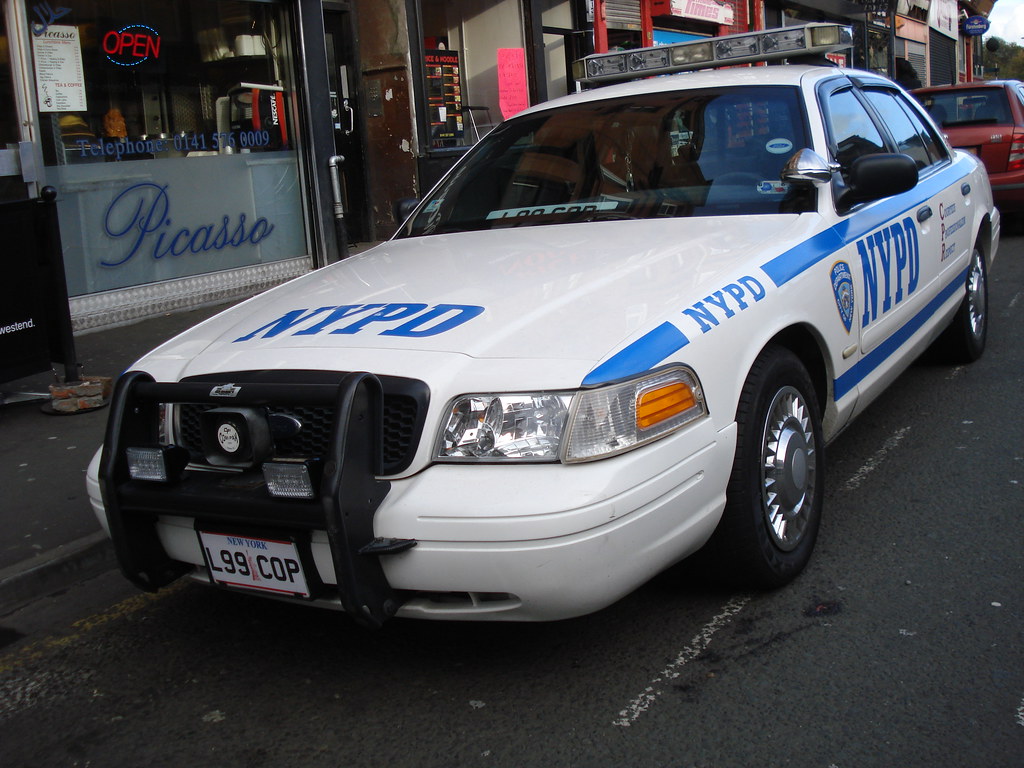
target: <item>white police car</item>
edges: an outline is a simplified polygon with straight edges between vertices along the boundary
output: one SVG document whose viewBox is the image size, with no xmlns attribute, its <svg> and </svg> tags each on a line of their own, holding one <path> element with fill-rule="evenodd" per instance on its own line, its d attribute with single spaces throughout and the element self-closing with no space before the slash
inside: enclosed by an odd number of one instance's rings
<svg viewBox="0 0 1024 768">
<path fill-rule="evenodd" d="M 441 619 L 544 620 L 575 616 L 605 607 L 670 565 L 708 545 L 729 573 L 757 586 L 781 585 L 799 573 L 811 556 L 821 519 L 825 445 L 933 342 L 955 361 L 978 358 L 987 339 L 986 275 L 999 241 L 1000 221 L 984 170 L 974 156 L 953 152 L 919 106 L 892 82 L 868 72 L 793 64 L 686 73 L 603 87 L 534 107 L 495 129 L 422 201 L 392 241 L 238 305 L 156 349 L 119 380 L 104 447 L 89 469 L 90 496 L 129 579 L 152 591 L 185 574 L 224 587 L 343 608 L 364 623 L 378 624 L 393 615 Z M 579 77 L 591 83 L 726 63 L 826 52 L 849 44 L 848 27 L 816 25 L 587 58 Z"/>
</svg>

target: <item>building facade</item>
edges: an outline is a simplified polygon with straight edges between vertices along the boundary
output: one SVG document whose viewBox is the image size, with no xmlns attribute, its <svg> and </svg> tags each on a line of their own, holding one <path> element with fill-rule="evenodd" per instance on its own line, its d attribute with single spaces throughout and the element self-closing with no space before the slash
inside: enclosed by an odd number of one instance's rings
<svg viewBox="0 0 1024 768">
<path fill-rule="evenodd" d="M 754 0 L 595 0 L 593 23 L 595 50 L 605 51 L 620 47 L 644 46 L 819 21 L 832 21 L 854 26 L 856 45 L 842 63 L 904 79 L 907 84 L 936 85 L 971 80 L 977 75 L 981 38 L 965 31 L 964 20 L 973 16 L 986 16 L 995 2 L 991 0 Z"/>
<path fill-rule="evenodd" d="M 818 20 L 838 20 L 857 25 L 862 37 L 850 64 L 886 71 L 891 55 L 908 59 L 927 84 L 971 77 L 971 55 L 948 21 L 958 0 L 901 0 L 891 12 L 870 12 L 848 0 L 316 0 L 0 0 L 4 15 L 0 50 L 1 116 L 0 201 L 38 197 L 44 187 L 54 187 L 74 328 L 84 331 L 253 293 L 343 257 L 349 244 L 383 239 L 395 231 L 395 202 L 419 196 L 495 124 L 533 103 L 574 91 L 570 62 L 596 49 L 652 44 Z"/>
<path fill-rule="evenodd" d="M 304 0 L 47 0 L 3 0 L 0 76 L 4 86 L 0 195 L 5 200 L 37 197 L 46 185 L 55 189 L 73 323 L 79 331 L 122 323 L 155 314 L 248 295 L 344 256 L 346 244 L 382 239 L 394 232 L 394 201 L 419 195 L 495 123 L 527 105 L 568 91 L 567 61 L 582 54 L 577 33 L 584 3 L 573 0 L 378 0 L 371 2 Z"/>
</svg>

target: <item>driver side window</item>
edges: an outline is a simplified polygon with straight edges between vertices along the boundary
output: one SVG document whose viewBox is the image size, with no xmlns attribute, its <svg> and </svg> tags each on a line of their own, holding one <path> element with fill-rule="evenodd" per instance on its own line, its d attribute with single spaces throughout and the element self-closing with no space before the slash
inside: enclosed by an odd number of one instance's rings
<svg viewBox="0 0 1024 768">
<path fill-rule="evenodd" d="M 828 127 L 836 160 L 842 167 L 842 173 L 845 181 L 848 168 L 855 159 L 863 156 L 887 151 L 884 141 L 865 108 L 850 89 L 844 89 L 830 94 L 828 101 Z"/>
</svg>

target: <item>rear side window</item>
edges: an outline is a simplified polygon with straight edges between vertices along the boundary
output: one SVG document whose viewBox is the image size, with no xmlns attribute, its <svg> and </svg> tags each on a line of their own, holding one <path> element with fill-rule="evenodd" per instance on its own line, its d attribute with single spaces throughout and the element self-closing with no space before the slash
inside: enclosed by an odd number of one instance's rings
<svg viewBox="0 0 1024 768">
<path fill-rule="evenodd" d="M 919 94 L 921 101 L 935 122 L 941 126 L 997 124 L 1005 124 L 1013 122 L 1006 90 L 1001 87 L 955 89 Z"/>
<path fill-rule="evenodd" d="M 879 114 L 881 120 L 894 139 L 897 151 L 908 155 L 914 159 L 918 168 L 923 169 L 938 161 L 942 157 L 934 140 L 925 125 L 901 103 L 897 94 L 893 91 L 878 89 L 869 89 L 864 92 L 869 101 Z"/>
</svg>

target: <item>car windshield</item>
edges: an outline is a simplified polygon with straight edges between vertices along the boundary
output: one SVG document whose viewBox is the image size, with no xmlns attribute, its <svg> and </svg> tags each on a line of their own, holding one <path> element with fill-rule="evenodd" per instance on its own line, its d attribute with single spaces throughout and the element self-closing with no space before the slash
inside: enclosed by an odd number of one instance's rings
<svg viewBox="0 0 1024 768">
<path fill-rule="evenodd" d="M 798 150 L 808 145 L 806 120 L 797 89 L 778 85 L 691 90 L 592 101 L 513 119 L 490 133 L 428 198 L 400 236 L 617 219 L 793 213 L 813 210 L 815 196 L 810 186 L 782 184 L 779 176 L 786 161 Z"/>
<path fill-rule="evenodd" d="M 972 88 L 927 92 L 918 96 L 935 122 L 944 127 L 963 125 L 1002 124 L 1013 123 L 1006 91 L 1000 87 Z"/>
</svg>

